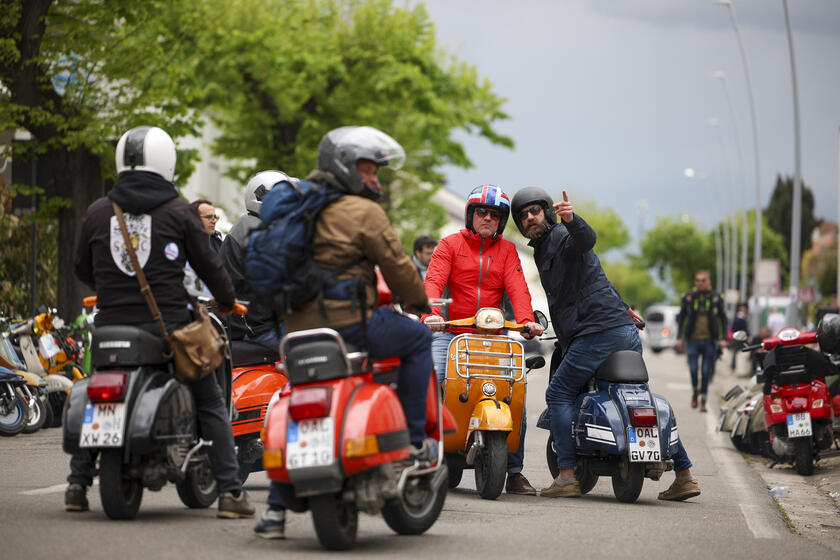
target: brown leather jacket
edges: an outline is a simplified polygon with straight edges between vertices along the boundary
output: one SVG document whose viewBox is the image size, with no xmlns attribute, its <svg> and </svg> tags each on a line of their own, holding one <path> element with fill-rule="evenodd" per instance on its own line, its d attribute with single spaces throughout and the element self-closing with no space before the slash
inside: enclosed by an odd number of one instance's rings
<svg viewBox="0 0 840 560">
<path fill-rule="evenodd" d="M 405 253 L 385 212 L 380 205 L 370 199 L 353 195 L 345 195 L 323 209 L 316 224 L 313 242 L 315 262 L 328 271 L 354 261 L 365 259 L 336 277 L 342 279 L 360 276 L 364 279 L 366 290 L 367 317 L 377 303 L 376 280 L 374 265 L 378 265 L 389 288 L 411 306 L 425 307 L 427 299 L 423 284 L 412 261 Z M 327 300 L 325 304 L 327 315 L 326 327 L 343 328 L 362 321 L 358 302 L 347 300 Z M 317 298 L 298 311 L 286 317 L 286 326 L 289 332 L 325 326 Z M 307 179 L 317 181 L 322 178 L 314 174 Z"/>
</svg>

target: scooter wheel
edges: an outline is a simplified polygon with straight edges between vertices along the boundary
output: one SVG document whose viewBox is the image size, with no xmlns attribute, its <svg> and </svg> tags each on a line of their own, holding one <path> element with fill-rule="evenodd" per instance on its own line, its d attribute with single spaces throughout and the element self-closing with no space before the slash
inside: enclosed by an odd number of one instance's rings
<svg viewBox="0 0 840 560">
<path fill-rule="evenodd" d="M 634 503 L 639 497 L 644 481 L 644 463 L 631 463 L 625 456 L 618 468 L 618 472 L 612 476 L 612 484 L 615 497 L 620 501 L 626 503 Z"/>
<path fill-rule="evenodd" d="M 556 478 L 559 473 L 559 468 L 557 464 L 557 456 L 556 451 L 554 445 L 553 438 L 549 436 L 546 447 L 546 458 L 549 470 L 551 474 L 552 478 Z"/>
<path fill-rule="evenodd" d="M 322 546 L 329 550 L 348 550 L 354 546 L 357 534 L 358 516 L 358 511 L 354 503 L 342 499 L 340 494 L 328 494 L 309 497 L 309 501 L 313 522 L 318 539 Z"/>
<path fill-rule="evenodd" d="M 142 499 L 143 489 L 140 480 L 129 476 L 122 457 L 123 449 L 109 449 L 102 452 L 100 462 L 100 498 L 106 515 L 112 519 L 132 519 L 136 517 Z"/>
<path fill-rule="evenodd" d="M 812 475 L 814 471 L 813 450 L 813 445 L 811 437 L 800 437 L 793 440 L 795 452 L 795 459 L 794 466 L 797 473 L 804 476 L 808 476 Z"/>
</svg>

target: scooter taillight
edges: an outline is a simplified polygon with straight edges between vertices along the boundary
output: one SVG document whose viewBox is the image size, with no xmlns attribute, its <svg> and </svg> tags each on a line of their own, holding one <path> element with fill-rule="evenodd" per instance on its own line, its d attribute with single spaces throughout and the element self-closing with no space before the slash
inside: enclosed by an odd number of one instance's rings
<svg viewBox="0 0 840 560">
<path fill-rule="evenodd" d="M 630 421 L 632 426 L 642 427 L 653 426 L 657 425 L 657 416 L 655 408 L 628 408 L 628 412 L 630 417 Z"/>
<path fill-rule="evenodd" d="M 795 397 L 787 401 L 787 409 L 793 412 L 798 412 L 806 410 L 808 407 L 808 397 Z"/>
<path fill-rule="evenodd" d="M 332 387 L 312 387 L 310 388 L 297 389 L 292 391 L 289 403 L 289 413 L 291 418 L 295 420 L 300 420 L 327 416 L 330 412 Z"/>
<path fill-rule="evenodd" d="M 128 375 L 124 372 L 109 372 L 107 373 L 98 373 L 92 376 L 87 387 L 87 393 L 88 397 L 91 402 L 120 402 L 124 400 L 126 392 L 127 379 Z"/>
</svg>

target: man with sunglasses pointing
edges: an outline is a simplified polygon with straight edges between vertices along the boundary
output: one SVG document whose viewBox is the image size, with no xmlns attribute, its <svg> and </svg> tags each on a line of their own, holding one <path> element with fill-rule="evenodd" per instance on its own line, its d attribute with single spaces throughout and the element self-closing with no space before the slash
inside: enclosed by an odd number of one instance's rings
<svg viewBox="0 0 840 560">
<path fill-rule="evenodd" d="M 426 294 L 430 299 L 441 297 L 445 288 L 449 288 L 453 302 L 449 307 L 449 318 L 453 320 L 471 317 L 482 307 L 501 307 L 503 295 L 507 293 L 512 303 L 516 321 L 529 326 L 529 332 L 521 336 L 530 339 L 543 333 L 542 326 L 534 321 L 530 295 L 515 246 L 511 241 L 501 239 L 508 218 L 510 205 L 509 197 L 497 186 L 486 184 L 476 188 L 470 193 L 465 210 L 465 229 L 442 239 L 432 256 L 425 279 Z M 424 321 L 434 333 L 432 341 L 432 355 L 439 381 L 444 379 L 449 342 L 460 332 L 467 332 L 471 329 L 445 329 L 439 308 L 432 308 L 432 314 L 425 316 Z M 523 411 L 519 450 L 508 454 L 506 493 L 535 495 L 537 493 L 522 473 L 524 454 L 525 416 Z"/>
<path fill-rule="evenodd" d="M 545 190 L 537 187 L 525 187 L 515 194 L 511 207 L 514 221 L 521 233 L 531 240 L 529 244 L 534 248 L 534 257 L 548 301 L 551 319 L 557 338 L 557 348 L 550 364 L 554 371 L 546 392 L 546 401 L 550 415 L 550 429 L 555 444 L 559 473 L 550 486 L 541 490 L 540 495 L 546 497 L 579 497 L 582 493 L 574 471 L 576 462 L 575 445 L 571 430 L 575 413 L 576 397 L 601 364 L 614 352 L 622 350 L 643 351 L 634 321 L 642 320 L 627 305 L 607 278 L 593 249 L 596 239 L 595 231 L 574 210 L 565 190 L 562 201 L 555 203 Z M 675 482 L 657 497 L 664 500 L 684 500 L 700 494 L 699 485 L 690 472 L 691 463 L 680 440 L 674 460 Z"/>
</svg>

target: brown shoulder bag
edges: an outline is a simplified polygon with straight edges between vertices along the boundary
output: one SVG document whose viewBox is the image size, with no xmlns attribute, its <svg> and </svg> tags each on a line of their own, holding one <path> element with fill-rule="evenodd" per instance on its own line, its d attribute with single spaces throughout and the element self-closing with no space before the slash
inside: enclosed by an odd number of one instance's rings
<svg viewBox="0 0 840 560">
<path fill-rule="evenodd" d="M 176 377 L 183 382 L 191 382 L 202 378 L 213 371 L 229 353 L 229 348 L 224 338 L 214 327 L 205 307 L 194 301 L 193 306 L 196 319 L 180 329 L 174 331 L 169 335 L 156 302 L 138 260 L 120 207 L 112 200 L 112 205 L 121 229 L 125 244 L 143 294 L 151 313 L 170 349 L 169 354 L 164 354 L 164 358 L 173 360 L 175 368 Z"/>
</svg>

